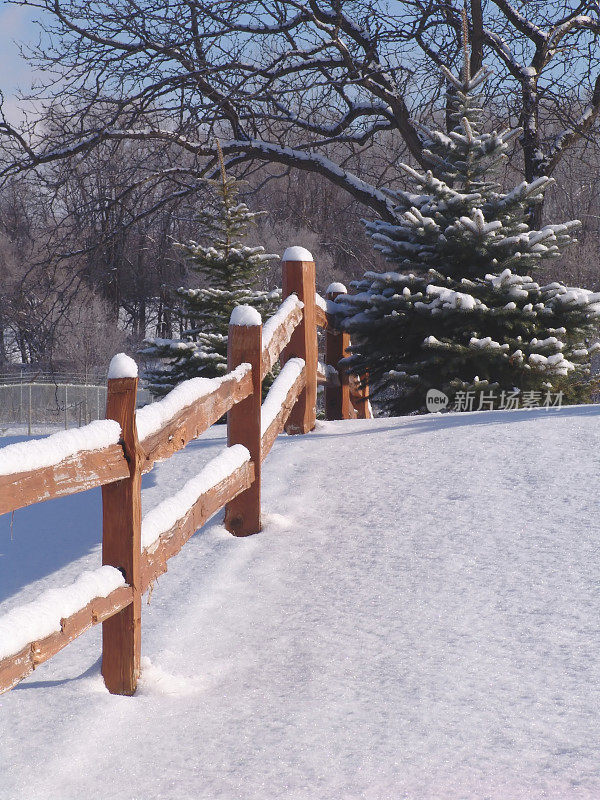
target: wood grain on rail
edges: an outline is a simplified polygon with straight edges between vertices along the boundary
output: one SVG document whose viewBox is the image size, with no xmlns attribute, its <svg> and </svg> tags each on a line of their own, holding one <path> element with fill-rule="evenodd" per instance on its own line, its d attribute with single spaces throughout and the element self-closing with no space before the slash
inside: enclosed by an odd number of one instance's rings
<svg viewBox="0 0 600 800">
<path fill-rule="evenodd" d="M 327 313 L 322 307 L 317 304 L 315 310 L 316 326 L 325 329 L 329 328 L 329 322 Z"/>
<path fill-rule="evenodd" d="M 57 464 L 25 472 L 0 476 L 0 515 L 20 508 L 50 499 L 83 491 L 120 480 L 129 476 L 129 469 L 121 444 L 114 444 L 98 450 L 77 452 Z"/>
<path fill-rule="evenodd" d="M 261 378 L 270 372 L 283 350 L 289 342 L 296 328 L 302 320 L 303 314 L 303 308 L 297 306 L 288 314 L 275 331 L 266 345 L 263 344 Z"/>
<path fill-rule="evenodd" d="M 61 630 L 42 639 L 29 644 L 16 654 L 0 660 L 0 693 L 7 691 L 34 671 L 37 666 L 50 658 L 91 627 L 113 616 L 129 605 L 133 599 L 133 592 L 130 586 L 121 586 L 113 591 L 105 598 L 95 598 L 82 609 L 69 617 L 61 620 Z"/>
<path fill-rule="evenodd" d="M 296 402 L 306 383 L 306 371 L 304 367 L 289 390 L 278 414 L 268 427 L 262 434 L 262 440 L 261 457 L 263 461 L 270 451 L 277 437 L 283 430 L 290 413 Z"/>
<path fill-rule="evenodd" d="M 210 517 L 236 496 L 250 487 L 254 480 L 254 465 L 250 462 L 246 462 L 234 472 L 203 494 L 182 518 L 170 529 L 162 534 L 154 544 L 142 551 L 141 574 L 141 589 L 144 593 L 153 581 L 160 575 L 167 571 L 167 560 L 177 554 L 196 531 L 208 521 Z"/>
<path fill-rule="evenodd" d="M 156 461 L 167 459 L 207 430 L 235 405 L 253 393 L 252 373 L 250 371 L 241 378 L 236 377 L 225 378 L 219 387 L 209 394 L 202 397 L 192 404 L 184 408 L 160 429 L 141 440 L 140 445 L 145 453 L 145 462 L 142 468 L 142 472 L 149 472 Z"/>
</svg>

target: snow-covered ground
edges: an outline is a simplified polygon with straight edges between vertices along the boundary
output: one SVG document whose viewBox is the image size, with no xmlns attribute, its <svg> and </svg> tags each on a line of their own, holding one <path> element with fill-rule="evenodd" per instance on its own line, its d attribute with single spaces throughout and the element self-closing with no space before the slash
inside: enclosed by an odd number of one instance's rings
<svg viewBox="0 0 600 800">
<path fill-rule="evenodd" d="M 143 611 L 143 675 L 137 697 L 114 697 L 105 692 L 99 672 L 100 630 L 89 631 L 0 700 L 0 797 L 4 800 L 199 800 L 359 800 L 600 798 L 600 527 L 597 496 L 600 471 L 600 417 L 597 405 L 546 411 L 491 412 L 320 424 L 308 437 L 279 438 L 264 467 L 265 531 L 245 540 L 233 539 L 216 519 L 190 541 L 160 579 Z M 0 518 L 0 613 L 34 598 L 41 589 L 65 584 L 99 563 L 100 494 L 94 491 L 29 508 Z M 223 446 L 223 428 L 215 430 L 145 477 L 144 511 L 175 491 Z"/>
</svg>

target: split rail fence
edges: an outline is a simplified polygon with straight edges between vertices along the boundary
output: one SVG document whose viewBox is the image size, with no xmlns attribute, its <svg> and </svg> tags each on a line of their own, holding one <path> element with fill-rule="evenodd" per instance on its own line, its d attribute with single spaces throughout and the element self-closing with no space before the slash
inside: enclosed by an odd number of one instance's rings
<svg viewBox="0 0 600 800">
<path fill-rule="evenodd" d="M 49 499 L 101 486 L 103 511 L 102 570 L 112 578 L 102 596 L 91 595 L 84 606 L 62 618 L 51 633 L 37 638 L 0 659 L 0 693 L 8 690 L 93 625 L 102 623 L 102 675 L 110 693 L 133 695 L 140 670 L 141 636 L 141 597 L 156 578 L 167 570 L 167 562 L 212 515 L 225 506 L 225 527 L 236 536 L 252 535 L 261 531 L 261 466 L 279 433 L 304 434 L 315 428 L 317 383 L 325 384 L 325 415 L 329 420 L 370 417 L 367 381 L 351 383 L 337 365 L 349 347 L 349 336 L 334 329 L 326 306 L 337 294 L 331 291 L 325 300 L 316 294 L 314 261 L 283 261 L 283 303 L 263 327 L 256 313 L 246 309 L 232 315 L 228 340 L 228 374 L 215 380 L 192 379 L 178 386 L 162 400 L 135 412 L 138 377 L 109 377 L 105 421 L 94 422 L 76 431 L 55 434 L 40 442 L 55 450 L 51 440 L 74 433 L 83 438 L 57 462 L 52 462 L 31 468 L 24 447 L 38 454 L 40 441 L 28 442 L 0 449 L 0 515 Z M 227 448 L 184 486 L 185 498 L 172 498 L 141 519 L 141 477 L 158 462 L 167 459 L 218 421 L 227 412 Z M 10 449 L 19 446 L 28 470 L 3 473 L 3 453 L 10 466 Z M 262 381 L 279 359 L 283 365 L 262 406 L 261 399 Z M 318 361 L 318 328 L 325 330 L 325 364 Z"/>
</svg>

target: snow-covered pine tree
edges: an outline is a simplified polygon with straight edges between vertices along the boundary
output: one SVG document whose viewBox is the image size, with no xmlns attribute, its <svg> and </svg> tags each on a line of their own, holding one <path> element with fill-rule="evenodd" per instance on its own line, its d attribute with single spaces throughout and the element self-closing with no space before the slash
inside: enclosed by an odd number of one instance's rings
<svg viewBox="0 0 600 800">
<path fill-rule="evenodd" d="M 421 128 L 432 168 L 424 174 L 402 164 L 416 191 L 389 191 L 394 204 L 395 221 L 363 221 L 376 249 L 398 266 L 399 272 L 368 272 L 354 285 L 358 293 L 337 298 L 340 325 L 352 334 L 352 354 L 347 360 L 347 368 L 356 375 L 369 374 L 372 394 L 390 414 L 400 414 L 424 409 L 428 389 L 442 390 L 454 402 L 458 392 L 486 393 L 488 409 L 490 396 L 502 397 L 502 391 L 552 391 L 589 369 L 589 353 L 585 343 L 595 332 L 600 312 L 600 294 L 555 282 L 541 286 L 530 276 L 545 260 L 557 258 L 581 224 L 577 221 L 547 225 L 540 230 L 530 230 L 527 218 L 533 204 L 539 203 L 552 179 L 543 177 L 502 194 L 494 178 L 518 129 L 487 133 L 481 132 L 482 107 L 477 90 L 487 78 L 485 68 L 471 78 L 466 57 L 461 80 L 444 69 L 449 84 L 453 129 L 449 134 Z"/>
<path fill-rule="evenodd" d="M 207 205 L 198 215 L 198 226 L 205 244 L 193 241 L 176 245 L 188 260 L 192 270 L 202 276 L 208 285 L 199 289 L 179 288 L 176 292 L 176 309 L 189 323 L 180 340 L 156 338 L 145 340 L 141 354 L 158 362 L 155 367 L 147 370 L 145 375 L 150 391 L 156 396 L 164 395 L 180 382 L 193 377 L 215 377 L 227 372 L 227 339 L 229 320 L 234 306 L 249 305 L 257 309 L 264 318 L 270 316 L 280 302 L 281 290 L 261 291 L 257 289 L 261 274 L 267 265 L 279 256 L 266 253 L 263 247 L 243 244 L 249 228 L 264 211 L 253 212 L 238 198 L 241 182 L 226 174 L 221 155 L 221 180 L 210 181 L 212 194 Z"/>
</svg>

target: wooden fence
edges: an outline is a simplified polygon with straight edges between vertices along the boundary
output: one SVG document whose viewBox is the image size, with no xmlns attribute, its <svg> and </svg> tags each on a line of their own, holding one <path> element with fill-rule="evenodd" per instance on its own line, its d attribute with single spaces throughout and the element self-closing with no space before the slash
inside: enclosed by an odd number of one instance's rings
<svg viewBox="0 0 600 800">
<path fill-rule="evenodd" d="M 0 476 L 0 515 L 49 499 L 101 486 L 103 513 L 102 564 L 119 570 L 124 580 L 104 597 L 95 597 L 82 608 L 60 620 L 60 629 L 26 644 L 19 651 L 0 659 L 0 693 L 8 690 L 93 625 L 102 622 L 102 675 L 110 693 L 130 695 L 135 691 L 140 669 L 141 597 L 155 579 L 167 569 L 167 560 L 179 552 L 187 540 L 216 512 L 225 506 L 225 526 L 235 536 L 246 536 L 261 531 L 261 465 L 281 431 L 304 435 L 316 426 L 317 383 L 325 383 L 325 410 L 328 420 L 371 416 L 365 380 L 353 383 L 337 368 L 349 345 L 348 335 L 332 329 L 326 305 L 344 288 L 335 284 L 325 300 L 316 294 L 314 261 L 283 261 L 283 304 L 265 326 L 249 310 L 232 315 L 228 340 L 228 373 L 222 378 L 204 382 L 205 389 L 193 396 L 198 379 L 183 383 L 162 400 L 150 406 L 154 425 L 141 425 L 141 412 L 135 410 L 138 377 L 109 377 L 106 416 L 120 425 L 120 437 L 97 449 L 83 446 L 52 464 Z M 237 456 L 227 463 L 220 455 L 220 467 L 208 482 L 201 477 L 210 474 L 210 464 L 198 477 L 196 498 L 182 507 L 180 517 L 153 528 L 146 543 L 141 516 L 141 477 L 159 461 L 170 457 L 228 413 L 227 452 Z M 262 381 L 279 359 L 283 367 L 261 407 Z M 318 362 L 318 328 L 325 329 L 325 363 Z M 148 529 L 153 521 L 143 520 Z"/>
</svg>

